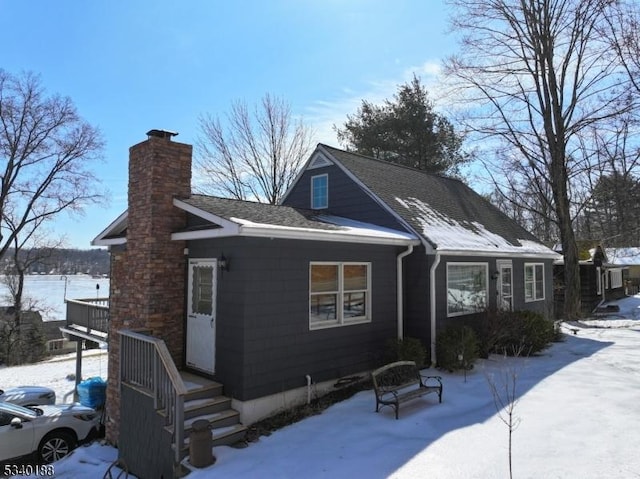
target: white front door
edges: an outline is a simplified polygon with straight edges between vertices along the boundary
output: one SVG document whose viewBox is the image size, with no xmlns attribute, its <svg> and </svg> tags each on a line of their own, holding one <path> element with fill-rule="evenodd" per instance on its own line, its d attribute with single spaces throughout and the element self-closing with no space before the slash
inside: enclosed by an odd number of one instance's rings
<svg viewBox="0 0 640 479">
<path fill-rule="evenodd" d="M 189 367 L 211 374 L 215 372 L 216 307 L 217 271 L 217 259 L 189 259 L 187 311 L 187 325 L 186 362 Z"/>
<path fill-rule="evenodd" d="M 499 274 L 497 287 L 498 299 L 498 308 L 502 310 L 511 311 L 513 310 L 513 285 L 512 262 L 510 261 L 502 260 L 497 262 L 497 266 Z"/>
</svg>

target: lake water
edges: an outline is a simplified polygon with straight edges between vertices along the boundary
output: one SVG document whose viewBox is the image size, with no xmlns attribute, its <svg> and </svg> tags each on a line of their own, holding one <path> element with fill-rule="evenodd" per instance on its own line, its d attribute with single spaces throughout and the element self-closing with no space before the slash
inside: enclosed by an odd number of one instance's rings
<svg viewBox="0 0 640 479">
<path fill-rule="evenodd" d="M 45 320 L 65 320 L 66 312 L 65 299 L 92 299 L 98 297 L 106 298 L 109 294 L 109 278 L 94 278 L 88 275 L 27 275 L 25 279 L 25 297 L 35 300 Z M 10 305 L 11 301 L 7 287 L 0 278 L 0 305 Z M 22 302 L 28 304 L 26 299 Z"/>
</svg>

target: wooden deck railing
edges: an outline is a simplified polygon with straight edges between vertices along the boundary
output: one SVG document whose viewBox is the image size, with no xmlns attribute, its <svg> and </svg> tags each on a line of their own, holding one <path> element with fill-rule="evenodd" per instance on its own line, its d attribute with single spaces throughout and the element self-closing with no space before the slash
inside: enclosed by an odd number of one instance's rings
<svg viewBox="0 0 640 479">
<path fill-rule="evenodd" d="M 95 332 L 108 333 L 109 308 L 109 298 L 95 298 L 93 299 L 66 299 L 67 310 L 66 319 L 67 327 L 74 326 L 78 326 L 84 329 L 89 334 L 93 331 Z"/>
<path fill-rule="evenodd" d="M 173 439 L 175 446 L 175 458 L 176 464 L 182 460 L 180 456 L 184 441 L 184 398 L 187 393 L 187 389 L 181 376 L 163 340 L 128 330 L 120 330 L 120 379 L 121 383 L 130 385 L 144 391 L 153 397 L 155 410 L 165 412 L 166 426 L 173 427 Z"/>
</svg>

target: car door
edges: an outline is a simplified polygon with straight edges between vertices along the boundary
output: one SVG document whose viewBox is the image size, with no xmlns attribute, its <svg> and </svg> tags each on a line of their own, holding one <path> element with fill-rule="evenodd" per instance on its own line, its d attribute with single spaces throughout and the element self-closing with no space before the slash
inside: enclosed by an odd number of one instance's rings
<svg viewBox="0 0 640 479">
<path fill-rule="evenodd" d="M 0 411 L 0 461 L 2 461 L 29 454 L 34 451 L 34 425 L 32 421 L 4 411 Z M 19 418 L 20 422 L 20 427 L 12 426 L 11 421 L 15 418 Z"/>
</svg>

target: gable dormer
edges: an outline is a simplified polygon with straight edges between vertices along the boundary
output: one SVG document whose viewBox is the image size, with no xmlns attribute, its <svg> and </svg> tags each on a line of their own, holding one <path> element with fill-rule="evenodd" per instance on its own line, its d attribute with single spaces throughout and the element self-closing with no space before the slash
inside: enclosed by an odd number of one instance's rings
<svg viewBox="0 0 640 479">
<path fill-rule="evenodd" d="M 281 202 L 283 205 L 318 211 L 318 214 L 326 214 L 339 216 L 403 231 L 405 228 L 375 200 L 365 186 L 342 166 L 339 158 L 332 154 L 334 150 L 319 144 Z"/>
</svg>

